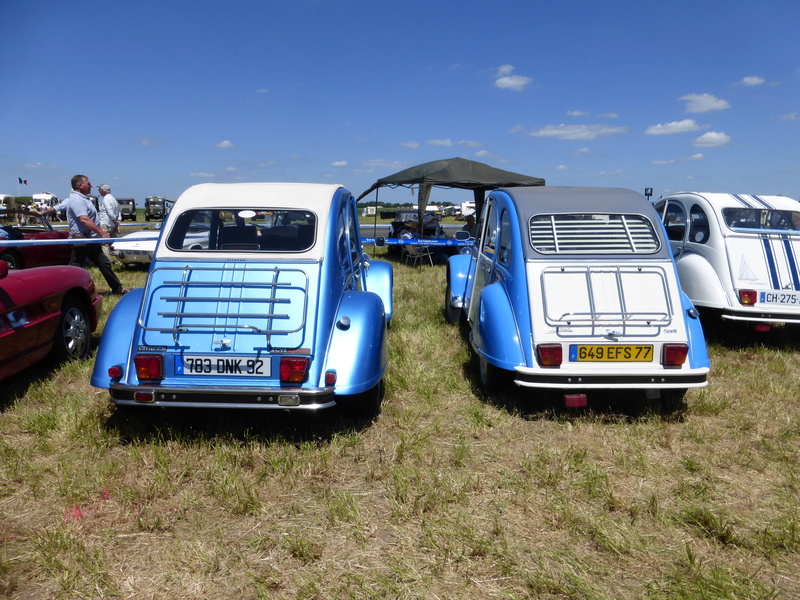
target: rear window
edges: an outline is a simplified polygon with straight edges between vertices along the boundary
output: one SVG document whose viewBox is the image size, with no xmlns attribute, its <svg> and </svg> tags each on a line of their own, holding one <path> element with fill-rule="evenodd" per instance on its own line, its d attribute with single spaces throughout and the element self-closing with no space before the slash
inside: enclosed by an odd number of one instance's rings
<svg viewBox="0 0 800 600">
<path fill-rule="evenodd" d="M 583 214 L 553 214 L 535 215 L 530 220 L 530 242 L 535 251 L 545 254 L 649 254 L 656 253 L 660 248 L 660 242 L 653 225 L 644 215 L 592 213 Z"/>
<path fill-rule="evenodd" d="M 800 230 L 800 212 L 767 209 L 747 208 L 724 208 L 722 212 L 723 218 L 727 226 L 732 229 L 753 229 L 786 231 L 787 230 Z"/>
<path fill-rule="evenodd" d="M 316 215 L 309 211 L 290 209 L 270 209 L 256 210 L 248 208 L 225 208 L 225 209 L 191 210 L 180 214 L 174 221 L 166 241 L 167 248 L 177 251 L 274 252 L 303 252 L 315 245 L 317 221 Z"/>
</svg>

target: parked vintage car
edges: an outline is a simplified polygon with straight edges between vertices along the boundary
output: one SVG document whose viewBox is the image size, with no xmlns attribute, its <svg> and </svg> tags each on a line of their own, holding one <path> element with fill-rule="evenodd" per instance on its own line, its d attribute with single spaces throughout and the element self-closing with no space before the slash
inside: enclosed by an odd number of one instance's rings
<svg viewBox="0 0 800 600">
<path fill-rule="evenodd" d="M 680 287 L 670 249 L 654 208 L 638 193 L 624 189 L 533 187 L 494 190 L 483 205 L 476 244 L 448 261 L 445 312 L 450 323 L 466 319 L 483 386 L 490 389 L 507 378 L 523 388 L 563 389 L 566 406 L 584 406 L 588 400 L 588 391 L 604 389 L 644 389 L 649 398 L 659 394 L 666 404 L 673 404 L 689 388 L 706 386 L 709 360 L 697 311 Z"/>
<path fill-rule="evenodd" d="M 165 202 L 163 197 L 151 196 L 145 199 L 144 213 L 146 221 L 163 219 L 165 215 Z"/>
<path fill-rule="evenodd" d="M 102 297 L 97 294 L 90 272 L 78 267 L 66 266 L 41 267 L 23 270 L 10 270 L 6 262 L 0 261 L 0 372 L 1 382 L 50 355 L 59 360 L 83 359 L 87 357 L 91 348 L 91 334 L 96 329 L 102 304 Z"/>
<path fill-rule="evenodd" d="M 121 198 L 117 200 L 120 210 L 120 217 L 121 221 L 130 220 L 137 221 L 137 216 L 135 199 L 131 198 Z"/>
<path fill-rule="evenodd" d="M 655 206 L 665 225 L 683 289 L 700 310 L 729 321 L 750 322 L 767 329 L 770 323 L 800 323 L 800 203 L 788 197 L 717 193 L 682 192 L 669 195 L 658 200 Z"/>
<path fill-rule="evenodd" d="M 69 263 L 71 252 L 71 246 L 67 244 L 50 245 L 46 244 L 38 245 L 14 246 L 12 241 L 27 240 L 60 240 L 67 239 L 69 235 L 66 229 L 55 230 L 47 219 L 33 214 L 24 213 L 25 224 L 21 225 L 12 224 L 7 221 L 0 224 L 5 233 L 0 240 L 0 260 L 6 263 L 10 268 L 15 269 L 54 265 L 65 265 Z"/>
<path fill-rule="evenodd" d="M 118 302 L 105 327 L 91 381 L 96 387 L 109 389 L 111 402 L 120 405 L 311 410 L 344 404 L 357 413 L 378 411 L 387 362 L 386 329 L 392 314 L 392 269 L 387 262 L 369 260 L 361 246 L 357 207 L 351 192 L 337 185 L 262 183 L 204 184 L 190 188 L 177 200 L 163 226 L 144 289 L 132 290 Z M 207 238 L 202 245 L 187 244 L 187 235 L 204 226 Z"/>
<path fill-rule="evenodd" d="M 121 237 L 110 245 L 110 254 L 121 263 L 127 266 L 142 265 L 149 265 L 152 261 L 161 229 L 149 229 L 132 232 Z M 200 249 L 208 246 L 209 235 L 209 223 L 193 223 L 184 240 L 185 249 Z"/>
</svg>

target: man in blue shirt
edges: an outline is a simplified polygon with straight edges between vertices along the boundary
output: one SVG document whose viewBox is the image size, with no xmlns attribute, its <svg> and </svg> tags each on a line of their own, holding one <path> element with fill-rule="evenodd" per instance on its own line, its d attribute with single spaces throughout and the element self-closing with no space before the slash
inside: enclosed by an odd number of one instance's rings
<svg viewBox="0 0 800 600">
<path fill-rule="evenodd" d="M 87 176 L 83 175 L 76 175 L 71 179 L 72 191 L 68 199 L 56 207 L 49 208 L 41 214 L 46 214 L 65 205 L 70 238 L 77 239 L 82 238 L 111 237 L 100 226 L 99 216 L 89 196 L 92 186 Z M 98 268 L 110 287 L 112 294 L 124 294 L 128 291 L 123 286 L 113 271 L 110 260 L 103 252 L 100 244 L 73 244 L 70 265 L 84 267 L 87 259 Z"/>
</svg>

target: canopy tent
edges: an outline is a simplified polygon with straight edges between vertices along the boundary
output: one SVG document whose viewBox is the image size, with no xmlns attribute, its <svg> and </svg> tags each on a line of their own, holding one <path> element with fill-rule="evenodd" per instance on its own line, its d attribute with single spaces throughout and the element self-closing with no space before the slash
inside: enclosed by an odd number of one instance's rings
<svg viewBox="0 0 800 600">
<path fill-rule="evenodd" d="M 483 163 L 456 157 L 454 158 L 434 161 L 415 166 L 378 180 L 367 190 L 358 197 L 358 201 L 380 187 L 419 186 L 418 205 L 419 220 L 422 221 L 432 186 L 473 190 L 475 201 L 476 211 L 480 211 L 486 191 L 502 187 L 531 186 L 540 186 L 546 184 L 544 179 L 520 174 L 495 168 Z"/>
</svg>

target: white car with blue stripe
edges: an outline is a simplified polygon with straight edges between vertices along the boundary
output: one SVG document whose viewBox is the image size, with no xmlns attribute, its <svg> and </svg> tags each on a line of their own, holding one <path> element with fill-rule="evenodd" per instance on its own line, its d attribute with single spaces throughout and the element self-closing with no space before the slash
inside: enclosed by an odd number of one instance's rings
<svg viewBox="0 0 800 600">
<path fill-rule="evenodd" d="M 680 192 L 663 197 L 654 204 L 664 223 L 676 263 L 683 290 L 697 307 L 727 320 L 761 323 L 800 323 L 800 202 L 786 196 L 718 193 Z"/>
</svg>

